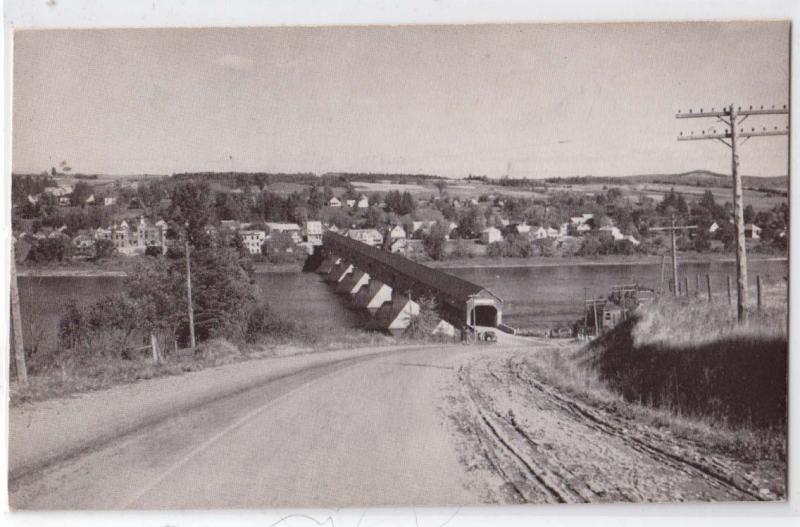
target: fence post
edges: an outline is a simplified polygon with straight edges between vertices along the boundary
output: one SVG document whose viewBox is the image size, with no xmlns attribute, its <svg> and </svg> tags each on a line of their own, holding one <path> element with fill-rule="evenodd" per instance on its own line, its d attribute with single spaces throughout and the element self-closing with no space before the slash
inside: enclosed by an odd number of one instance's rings
<svg viewBox="0 0 800 527">
<path fill-rule="evenodd" d="M 727 290 L 728 304 L 731 305 L 732 303 L 731 282 L 731 278 L 729 274 L 727 277 Z"/>
<path fill-rule="evenodd" d="M 709 303 L 712 302 L 712 287 L 711 283 L 710 274 L 707 274 L 706 277 L 708 300 Z"/>
<path fill-rule="evenodd" d="M 684 295 L 688 297 L 689 296 L 688 279 L 688 275 L 684 275 Z"/>
<path fill-rule="evenodd" d="M 762 310 L 762 283 L 760 275 L 757 275 L 756 279 L 757 287 L 757 306 L 758 310 Z"/>
<path fill-rule="evenodd" d="M 701 275 L 697 274 L 695 276 L 695 291 L 697 296 L 701 295 L 700 294 L 700 276 Z"/>
<path fill-rule="evenodd" d="M 154 363 L 158 364 L 160 362 L 158 344 L 157 338 L 152 331 L 150 334 L 152 353 Z"/>
</svg>

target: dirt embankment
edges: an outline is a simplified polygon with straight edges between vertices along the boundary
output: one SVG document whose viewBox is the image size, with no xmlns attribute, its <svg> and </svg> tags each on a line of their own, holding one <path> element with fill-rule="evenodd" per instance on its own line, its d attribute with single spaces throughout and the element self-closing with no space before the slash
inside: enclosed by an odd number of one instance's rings
<svg viewBox="0 0 800 527">
<path fill-rule="evenodd" d="M 785 497 L 785 464 L 769 462 L 744 462 L 714 450 L 707 445 L 676 437 L 668 428 L 649 425 L 611 405 L 601 406 L 591 404 L 542 381 L 535 366 L 540 349 L 479 356 L 461 367 L 452 385 L 449 399 L 452 410 L 450 424 L 460 443 L 459 448 L 475 488 L 491 502 L 519 503 L 632 502 L 776 500 Z"/>
</svg>

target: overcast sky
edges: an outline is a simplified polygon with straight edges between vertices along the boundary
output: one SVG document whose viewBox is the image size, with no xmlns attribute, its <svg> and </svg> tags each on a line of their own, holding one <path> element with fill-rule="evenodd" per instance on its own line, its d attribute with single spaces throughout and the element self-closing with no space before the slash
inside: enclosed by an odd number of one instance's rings
<svg viewBox="0 0 800 527">
<path fill-rule="evenodd" d="M 79 172 L 125 174 L 194 171 L 314 171 L 424 172 L 454 177 L 477 174 L 520 177 L 658 173 L 705 169 L 730 173 L 730 151 L 718 141 L 676 142 L 677 132 L 715 126 L 711 120 L 675 120 L 676 110 L 742 105 L 781 105 L 789 103 L 789 23 L 675 24 L 475 26 L 53 31 L 17 31 L 14 43 L 13 171 L 38 173 L 64 160 Z M 755 175 L 788 174 L 788 140 L 782 137 L 750 139 L 741 149 L 742 173 Z M 786 125 L 786 119 L 750 119 L 747 126 Z"/>
</svg>

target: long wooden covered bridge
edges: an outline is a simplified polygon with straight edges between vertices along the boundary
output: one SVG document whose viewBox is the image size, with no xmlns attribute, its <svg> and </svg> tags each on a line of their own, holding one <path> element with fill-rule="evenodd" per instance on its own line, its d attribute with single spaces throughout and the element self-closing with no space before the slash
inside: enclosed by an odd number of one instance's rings
<svg viewBox="0 0 800 527">
<path fill-rule="evenodd" d="M 484 287 L 439 270 L 431 268 L 403 257 L 363 243 L 333 232 L 326 232 L 323 237 L 323 245 L 316 248 L 320 253 L 315 255 L 321 262 L 317 271 L 328 275 L 330 281 L 341 284 L 338 289 L 344 288 L 354 297 L 367 296 L 365 305 L 374 300 L 373 305 L 393 301 L 400 296 L 411 301 L 427 298 L 435 301 L 441 318 L 457 328 L 468 326 L 499 326 L 502 322 L 502 299 Z"/>
</svg>

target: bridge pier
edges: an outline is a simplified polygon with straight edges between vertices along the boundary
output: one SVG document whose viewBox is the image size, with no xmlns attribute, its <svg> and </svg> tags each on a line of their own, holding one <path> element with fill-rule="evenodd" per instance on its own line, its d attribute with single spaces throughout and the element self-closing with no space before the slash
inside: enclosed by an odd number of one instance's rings
<svg viewBox="0 0 800 527">
<path fill-rule="evenodd" d="M 374 314 L 370 324 L 377 329 L 387 330 L 393 333 L 400 333 L 406 329 L 409 325 L 412 317 L 420 314 L 420 305 L 405 295 L 399 294 L 393 294 L 391 301 L 384 303 Z"/>
<path fill-rule="evenodd" d="M 335 255 L 331 254 L 326 256 L 320 265 L 316 270 L 317 274 L 326 275 L 330 272 L 333 267 L 341 261 L 341 258 Z"/>
<path fill-rule="evenodd" d="M 391 301 L 392 297 L 392 288 L 378 280 L 372 279 L 367 286 L 363 287 L 358 291 L 353 300 L 356 307 L 364 308 L 373 313 L 379 309 L 385 303 Z"/>
<path fill-rule="evenodd" d="M 343 279 L 336 288 L 336 293 L 354 295 L 365 285 L 369 282 L 371 276 L 359 269 L 355 268 L 352 273 Z"/>
<path fill-rule="evenodd" d="M 348 263 L 344 261 L 341 261 L 333 267 L 326 277 L 326 281 L 331 283 L 336 284 L 340 283 L 346 276 L 352 272 L 354 268 L 353 265 Z"/>
</svg>

